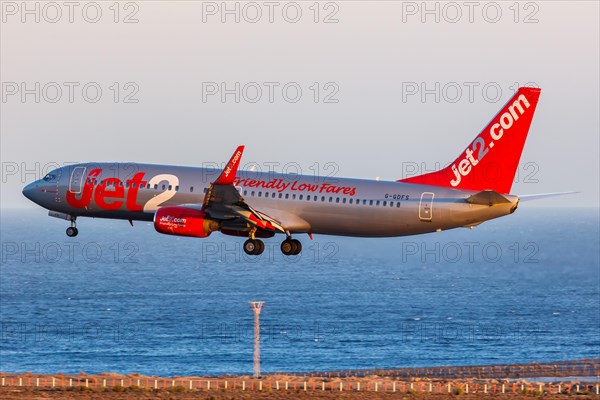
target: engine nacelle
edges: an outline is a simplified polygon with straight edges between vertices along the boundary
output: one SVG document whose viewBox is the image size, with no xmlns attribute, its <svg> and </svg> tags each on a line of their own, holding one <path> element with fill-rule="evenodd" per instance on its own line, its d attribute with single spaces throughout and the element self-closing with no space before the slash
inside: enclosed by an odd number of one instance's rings
<svg viewBox="0 0 600 400">
<path fill-rule="evenodd" d="M 185 207 L 175 206 L 166 206 L 158 209 L 154 217 L 154 226 L 157 231 L 164 234 L 204 238 L 209 236 L 213 232 L 219 230 L 219 226 L 218 222 L 206 218 L 206 213 L 200 210 Z"/>
</svg>

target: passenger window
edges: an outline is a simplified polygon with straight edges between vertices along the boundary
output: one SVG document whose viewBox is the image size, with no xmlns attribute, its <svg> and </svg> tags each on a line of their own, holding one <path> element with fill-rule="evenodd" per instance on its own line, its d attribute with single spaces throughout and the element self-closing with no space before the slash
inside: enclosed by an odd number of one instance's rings
<svg viewBox="0 0 600 400">
<path fill-rule="evenodd" d="M 179 186 L 178 184 L 175 188 L 175 191 L 179 191 Z"/>
<path fill-rule="evenodd" d="M 387 206 L 387 201 L 383 201 L 383 205 L 384 207 Z"/>
<path fill-rule="evenodd" d="M 329 201 L 330 203 L 334 200 L 333 199 L 332 197 L 329 197 Z"/>
<path fill-rule="evenodd" d="M 401 204 L 400 202 L 395 203 L 397 204 L 396 207 L 399 208 Z"/>
<path fill-rule="evenodd" d="M 169 191 L 172 190 L 172 185 L 169 185 L 168 188 Z"/>
<path fill-rule="evenodd" d="M 299 200 L 302 200 L 303 199 L 303 195 L 301 195 L 303 194 L 299 195 Z"/>
<path fill-rule="evenodd" d="M 339 203 L 340 198 L 338 196 L 336 199 L 336 203 Z"/>
<path fill-rule="evenodd" d="M 370 200 L 369 203 L 370 206 L 373 206 L 373 200 Z"/>
<path fill-rule="evenodd" d="M 363 199 L 363 205 L 366 205 L 367 204 L 367 200 Z"/>
<path fill-rule="evenodd" d="M 166 185 L 163 184 L 162 186 L 162 190 L 165 190 L 166 189 Z"/>
<path fill-rule="evenodd" d="M 347 200 L 346 198 L 343 198 L 342 201 L 343 204 L 345 204 Z"/>
<path fill-rule="evenodd" d="M 279 193 L 278 197 L 280 200 L 283 196 L 282 193 Z"/>
<path fill-rule="evenodd" d="M 289 195 L 287 192 L 285 195 L 285 199 L 289 199 Z"/>
<path fill-rule="evenodd" d="M 256 196 L 255 195 L 255 191 L 252 191 L 251 194 L 252 197 Z"/>
<path fill-rule="evenodd" d="M 129 183 L 127 182 L 125 186 L 127 188 L 129 188 Z"/>
<path fill-rule="evenodd" d="M 325 196 L 322 196 L 321 198 L 321 202 L 325 202 Z"/>
<path fill-rule="evenodd" d="M 259 191 L 258 193 L 258 197 L 262 197 L 262 191 Z"/>
<path fill-rule="evenodd" d="M 293 194 L 292 197 L 293 200 L 297 199 L 296 198 L 296 194 Z"/>
<path fill-rule="evenodd" d="M 194 190 L 194 188 L 192 185 L 190 188 L 190 192 L 191 194 Z"/>
<path fill-rule="evenodd" d="M 379 206 L 380 205 L 380 201 L 378 199 L 376 202 L 376 206 Z"/>
<path fill-rule="evenodd" d="M 155 184 L 154 187 L 155 190 L 159 189 L 158 188 L 158 184 Z"/>
<path fill-rule="evenodd" d="M 274 198 L 276 197 L 276 193 L 274 192 L 273 192 L 271 197 Z"/>
<path fill-rule="evenodd" d="M 349 204 L 353 204 L 353 200 L 351 197 L 349 200 Z"/>
</svg>

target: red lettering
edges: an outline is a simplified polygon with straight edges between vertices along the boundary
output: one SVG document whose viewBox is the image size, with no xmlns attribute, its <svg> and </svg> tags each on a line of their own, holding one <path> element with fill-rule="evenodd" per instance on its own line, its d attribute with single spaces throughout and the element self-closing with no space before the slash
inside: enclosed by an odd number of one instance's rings
<svg viewBox="0 0 600 400">
<path fill-rule="evenodd" d="M 127 209 L 131 211 L 142 211 L 144 208 L 136 203 L 137 198 L 137 194 L 140 187 L 140 185 L 145 185 L 147 182 L 142 180 L 145 174 L 144 172 L 140 172 L 135 174 L 133 178 L 127 181 L 129 188 L 127 196 L 126 205 Z"/>
<path fill-rule="evenodd" d="M 116 178 L 108 178 L 103 181 L 103 183 L 96 188 L 94 195 L 94 199 L 99 208 L 106 210 L 117 210 L 122 206 L 123 202 L 121 201 L 115 201 L 107 202 L 107 200 L 112 199 L 123 199 L 124 195 L 124 190 L 120 180 Z M 112 186 L 113 190 L 109 190 Z M 108 185 L 109 189 L 106 189 Z"/>
<path fill-rule="evenodd" d="M 86 208 L 90 204 L 94 188 L 94 182 L 99 175 L 102 171 L 102 169 L 93 169 L 88 175 L 85 180 L 85 182 L 80 198 L 77 198 L 77 193 L 67 189 L 66 198 L 69 205 L 76 208 Z"/>
</svg>

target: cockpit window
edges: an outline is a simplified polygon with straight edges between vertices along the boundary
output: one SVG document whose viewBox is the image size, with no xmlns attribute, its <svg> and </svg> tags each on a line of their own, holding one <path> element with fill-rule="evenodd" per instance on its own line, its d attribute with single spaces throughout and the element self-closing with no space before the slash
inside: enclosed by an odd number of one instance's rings
<svg viewBox="0 0 600 400">
<path fill-rule="evenodd" d="M 47 182 L 54 181 L 56 179 L 56 175 L 51 173 L 49 173 L 42 179 Z"/>
</svg>

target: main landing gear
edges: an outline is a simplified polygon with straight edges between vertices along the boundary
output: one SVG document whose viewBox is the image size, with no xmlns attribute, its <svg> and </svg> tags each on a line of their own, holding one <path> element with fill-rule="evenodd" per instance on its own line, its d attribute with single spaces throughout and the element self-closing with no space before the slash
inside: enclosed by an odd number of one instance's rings
<svg viewBox="0 0 600 400">
<path fill-rule="evenodd" d="M 253 239 L 251 238 L 247 240 L 246 241 L 243 246 L 245 253 L 249 255 L 259 255 L 263 253 L 264 249 L 264 242 L 258 239 Z"/>
<path fill-rule="evenodd" d="M 72 217 L 71 220 L 71 226 L 65 230 L 68 237 L 74 237 L 78 235 L 78 230 L 76 226 L 76 217 Z"/>
<path fill-rule="evenodd" d="M 259 255 L 263 253 L 265 246 L 263 241 L 254 237 L 255 231 L 250 231 L 250 238 L 244 242 L 243 248 L 245 253 L 249 255 Z M 292 239 L 290 234 L 286 239 L 282 242 L 280 248 L 283 254 L 287 256 L 296 255 L 300 253 L 302 249 L 302 245 L 300 241 L 296 239 Z"/>
<path fill-rule="evenodd" d="M 287 237 L 281 244 L 280 248 L 283 254 L 287 256 L 293 255 L 297 255 L 301 252 L 302 248 L 302 245 L 300 241 L 296 239 L 292 239 L 291 237 Z"/>
</svg>

